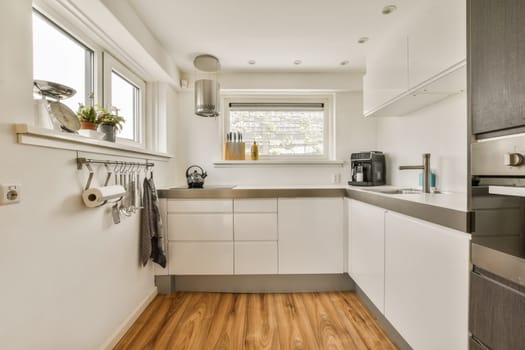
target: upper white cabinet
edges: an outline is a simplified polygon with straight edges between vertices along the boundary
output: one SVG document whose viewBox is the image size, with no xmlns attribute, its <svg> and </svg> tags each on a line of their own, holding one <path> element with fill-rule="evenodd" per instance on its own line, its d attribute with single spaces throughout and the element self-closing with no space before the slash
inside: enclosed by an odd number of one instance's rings
<svg viewBox="0 0 525 350">
<path fill-rule="evenodd" d="M 439 1 L 426 1 L 425 5 L 416 17 L 408 33 L 409 61 L 409 87 L 413 88 L 438 75 L 448 70 L 466 59 L 466 1 L 460 0 L 441 0 Z"/>
<path fill-rule="evenodd" d="M 278 222 L 279 242 L 279 274 L 343 273 L 343 198 L 279 198 L 278 203 L 279 218 Z"/>
<path fill-rule="evenodd" d="M 363 91 L 364 89 L 363 102 L 365 115 L 374 111 L 377 107 L 385 104 L 408 89 L 408 42 L 406 33 L 397 33 L 383 44 L 379 53 L 367 60 L 367 73 L 364 77 L 363 82 Z"/>
<path fill-rule="evenodd" d="M 385 268 L 384 251 L 385 247 L 384 232 L 384 218 L 385 210 L 381 208 L 350 199 L 349 212 L 349 274 L 379 310 L 384 313 L 384 291 Z"/>
<path fill-rule="evenodd" d="M 455 350 L 463 350 L 468 348 L 468 299 L 469 277 L 469 247 L 470 238 L 468 234 L 450 229 L 396 213 L 388 212 L 385 215 L 385 316 L 413 349 L 438 350 L 446 349 Z"/>
<path fill-rule="evenodd" d="M 438 1 L 424 0 L 410 14 L 406 25 L 399 28 L 393 33 L 371 54 L 367 58 L 367 72 L 363 80 L 364 116 L 397 116 L 404 115 L 465 90 L 466 82 L 466 0 L 448 0 Z"/>
</svg>

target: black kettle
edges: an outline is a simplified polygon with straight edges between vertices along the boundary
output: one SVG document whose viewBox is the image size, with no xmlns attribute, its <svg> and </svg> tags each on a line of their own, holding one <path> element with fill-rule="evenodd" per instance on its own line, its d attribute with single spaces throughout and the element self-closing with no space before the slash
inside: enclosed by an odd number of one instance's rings
<svg viewBox="0 0 525 350">
<path fill-rule="evenodd" d="M 204 180 L 207 176 L 207 174 L 200 166 L 196 165 L 192 165 L 186 169 L 186 177 L 189 189 L 190 188 L 203 188 L 204 182 Z"/>
</svg>

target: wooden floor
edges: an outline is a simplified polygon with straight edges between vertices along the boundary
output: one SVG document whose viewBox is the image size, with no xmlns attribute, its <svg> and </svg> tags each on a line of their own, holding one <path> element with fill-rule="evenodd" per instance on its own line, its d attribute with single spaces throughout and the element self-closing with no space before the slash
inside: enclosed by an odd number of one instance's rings
<svg viewBox="0 0 525 350">
<path fill-rule="evenodd" d="M 344 350 L 363 349 L 396 349 L 375 320 L 353 292 L 332 292 L 328 293 L 268 294 L 189 293 L 178 293 L 157 297 L 147 308 L 114 349 L 175 349 L 207 350 L 218 349 L 226 350 L 247 349 L 340 349 Z"/>
</svg>

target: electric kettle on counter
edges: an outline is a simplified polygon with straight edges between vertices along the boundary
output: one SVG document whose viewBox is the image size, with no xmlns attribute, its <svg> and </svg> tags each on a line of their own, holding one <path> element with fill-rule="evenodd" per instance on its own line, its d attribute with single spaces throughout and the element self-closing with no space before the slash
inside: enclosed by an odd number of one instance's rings
<svg viewBox="0 0 525 350">
<path fill-rule="evenodd" d="M 186 175 L 187 183 L 189 188 L 203 188 L 204 183 L 204 179 L 207 177 L 207 173 L 200 166 L 196 165 L 192 165 L 186 169 Z"/>
</svg>

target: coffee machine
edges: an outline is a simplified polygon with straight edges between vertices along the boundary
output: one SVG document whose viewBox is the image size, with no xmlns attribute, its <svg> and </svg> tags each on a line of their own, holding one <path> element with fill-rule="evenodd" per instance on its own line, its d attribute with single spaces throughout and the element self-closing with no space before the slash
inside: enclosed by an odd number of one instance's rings
<svg viewBox="0 0 525 350">
<path fill-rule="evenodd" d="M 351 181 L 348 182 L 349 185 L 360 186 L 377 186 L 386 184 L 386 173 L 385 156 L 382 152 L 374 151 L 368 152 L 351 153 Z"/>
</svg>

